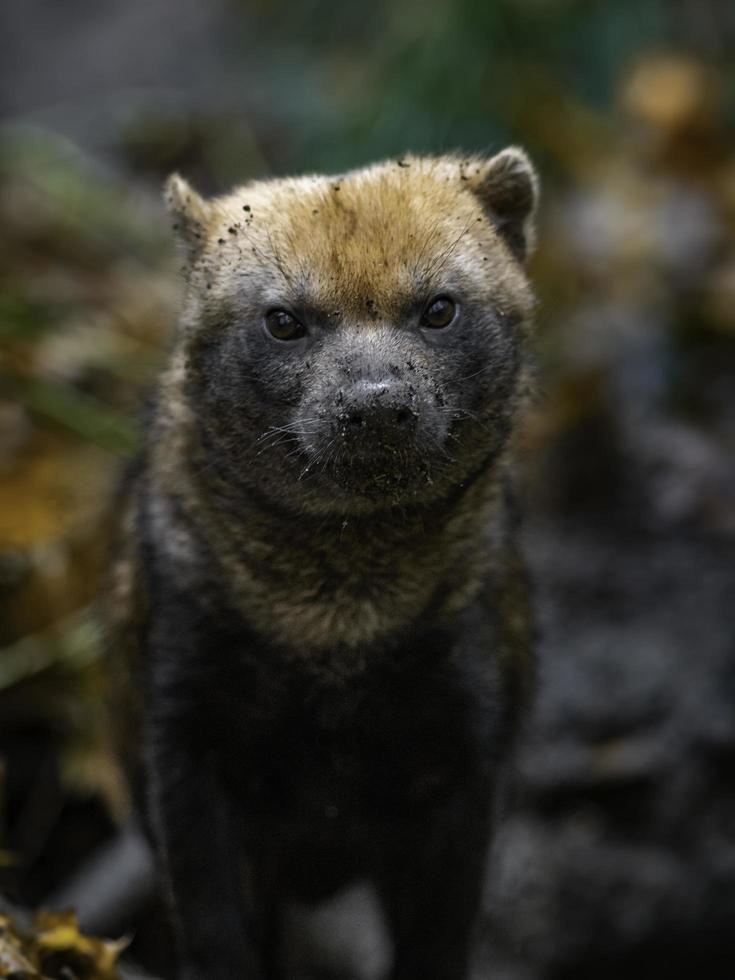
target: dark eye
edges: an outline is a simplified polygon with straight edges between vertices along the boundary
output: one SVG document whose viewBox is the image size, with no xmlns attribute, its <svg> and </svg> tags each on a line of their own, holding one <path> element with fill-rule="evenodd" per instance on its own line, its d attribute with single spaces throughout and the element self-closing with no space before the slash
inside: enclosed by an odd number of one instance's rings
<svg viewBox="0 0 735 980">
<path fill-rule="evenodd" d="M 276 339 L 283 341 L 289 341 L 301 338 L 306 332 L 302 324 L 291 314 L 284 310 L 276 309 L 268 312 L 265 317 L 265 326 L 269 334 Z"/>
<path fill-rule="evenodd" d="M 422 317 L 422 325 L 426 327 L 438 329 L 446 327 L 450 325 L 454 319 L 456 314 L 456 305 L 453 300 L 446 296 L 439 296 L 430 301 L 425 310 Z"/>
</svg>

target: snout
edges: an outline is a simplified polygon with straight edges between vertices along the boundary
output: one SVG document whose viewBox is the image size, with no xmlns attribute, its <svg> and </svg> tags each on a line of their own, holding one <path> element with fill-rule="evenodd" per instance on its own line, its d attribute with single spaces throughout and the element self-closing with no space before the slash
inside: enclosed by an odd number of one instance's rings
<svg viewBox="0 0 735 980">
<path fill-rule="evenodd" d="M 309 473 L 325 475 L 330 482 L 362 496 L 397 492 L 426 482 L 437 467 L 436 455 L 443 456 L 448 427 L 445 395 L 428 364 L 400 335 L 374 332 L 360 338 L 359 356 L 355 355 L 355 341 L 351 349 L 341 346 L 314 374 L 311 389 L 300 407 L 300 448 L 309 461 Z"/>
<path fill-rule="evenodd" d="M 334 419 L 334 426 L 341 439 L 353 444 L 352 448 L 363 455 L 382 449 L 397 448 L 415 437 L 420 415 L 420 407 L 416 393 L 407 383 L 393 379 L 374 380 L 359 379 L 350 386 L 342 389 L 337 398 L 337 409 Z"/>
</svg>

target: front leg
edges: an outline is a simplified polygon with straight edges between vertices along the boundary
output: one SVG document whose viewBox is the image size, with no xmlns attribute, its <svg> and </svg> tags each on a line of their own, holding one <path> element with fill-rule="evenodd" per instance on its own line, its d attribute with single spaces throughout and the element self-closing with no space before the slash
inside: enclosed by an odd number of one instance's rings
<svg viewBox="0 0 735 980">
<path fill-rule="evenodd" d="M 264 938 L 268 929 L 264 920 L 267 903 L 258 900 L 258 885 L 252 864 L 246 860 L 240 840 L 233 805 L 221 783 L 216 759 L 181 743 L 170 744 L 171 731 L 154 738 L 150 754 L 151 799 L 154 826 L 169 888 L 180 952 L 182 980 L 259 980 L 267 976 Z"/>
<path fill-rule="evenodd" d="M 490 834 L 489 803 L 462 796 L 456 798 L 434 814 L 401 831 L 387 850 L 387 864 L 379 884 L 394 945 L 394 960 L 390 980 L 463 980 L 467 977 L 474 926 L 482 893 L 486 858 Z"/>
<path fill-rule="evenodd" d="M 274 876 L 265 865 L 263 842 L 247 838 L 247 801 L 226 767 L 236 760 L 238 772 L 247 773 L 251 767 L 245 733 L 238 729 L 234 719 L 242 717 L 244 694 L 239 675 L 226 665 L 236 663 L 230 639 L 192 597 L 161 589 L 147 628 L 146 748 L 152 823 L 169 892 L 180 953 L 182 980 L 261 980 L 271 975 L 269 946 L 274 932 Z"/>
</svg>

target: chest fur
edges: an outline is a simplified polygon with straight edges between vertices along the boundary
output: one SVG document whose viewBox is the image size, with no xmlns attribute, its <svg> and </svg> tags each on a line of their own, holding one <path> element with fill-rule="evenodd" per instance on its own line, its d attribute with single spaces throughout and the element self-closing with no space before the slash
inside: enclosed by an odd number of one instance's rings
<svg viewBox="0 0 735 980">
<path fill-rule="evenodd" d="M 321 528 L 279 525 L 277 520 L 255 513 L 234 525 L 201 501 L 158 495 L 151 502 L 152 530 L 171 567 L 193 585 L 203 572 L 208 579 L 212 571 L 232 605 L 262 637 L 290 649 L 308 653 L 338 647 L 352 650 L 367 647 L 410 627 L 429 611 L 438 617 L 461 609 L 481 591 L 496 558 L 497 501 L 495 497 L 466 502 L 463 508 L 434 527 L 426 527 L 422 520 L 409 527 L 404 516 L 353 526 L 349 521 L 325 522 Z"/>
</svg>

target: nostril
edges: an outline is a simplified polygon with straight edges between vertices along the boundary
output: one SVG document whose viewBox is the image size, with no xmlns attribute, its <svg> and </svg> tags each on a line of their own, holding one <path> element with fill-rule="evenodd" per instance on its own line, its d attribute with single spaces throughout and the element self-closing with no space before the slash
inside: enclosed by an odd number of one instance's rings
<svg viewBox="0 0 735 980">
<path fill-rule="evenodd" d="M 354 426 L 359 427 L 363 425 L 363 418 L 362 414 L 355 412 L 351 412 L 348 416 L 347 420 L 349 424 Z"/>
<path fill-rule="evenodd" d="M 407 423 L 410 419 L 411 414 L 409 410 L 405 408 L 398 410 L 396 417 L 396 423 L 399 425 L 403 425 Z"/>
</svg>

